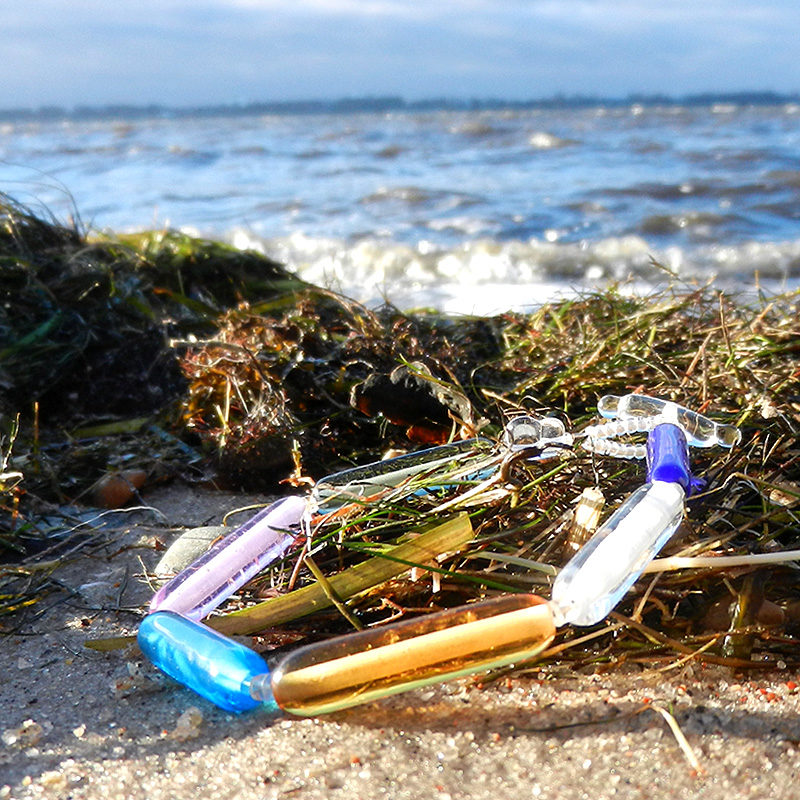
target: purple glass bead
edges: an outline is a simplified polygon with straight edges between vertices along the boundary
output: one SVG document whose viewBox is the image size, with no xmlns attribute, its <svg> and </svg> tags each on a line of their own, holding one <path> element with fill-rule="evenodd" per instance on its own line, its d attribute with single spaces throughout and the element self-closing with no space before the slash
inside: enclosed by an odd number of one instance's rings
<svg viewBox="0 0 800 800">
<path fill-rule="evenodd" d="M 161 588 L 151 600 L 149 611 L 173 611 L 195 621 L 202 619 L 232 594 L 271 563 L 283 555 L 296 542 L 300 522 L 307 509 L 307 501 L 304 497 L 290 496 L 276 502 L 254 516 L 250 520 L 216 543 L 204 554 Z"/>
</svg>

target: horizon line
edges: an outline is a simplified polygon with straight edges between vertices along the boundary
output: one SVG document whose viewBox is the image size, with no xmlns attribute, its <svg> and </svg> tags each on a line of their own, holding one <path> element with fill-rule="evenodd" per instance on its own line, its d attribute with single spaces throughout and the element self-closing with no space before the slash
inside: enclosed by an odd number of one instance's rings
<svg viewBox="0 0 800 800">
<path fill-rule="evenodd" d="M 574 108 L 598 106 L 619 107 L 630 105 L 644 105 L 699 106 L 720 103 L 738 105 L 772 105 L 800 102 L 800 92 L 778 92 L 771 90 L 743 90 L 739 91 L 711 91 L 674 95 L 658 92 L 631 92 L 624 96 L 608 96 L 561 92 L 546 96 L 518 99 L 498 97 L 468 98 L 441 96 L 410 100 L 396 94 L 380 95 L 346 96 L 330 99 L 265 100 L 198 104 L 183 106 L 166 103 L 109 103 L 65 105 L 45 104 L 34 107 L 16 107 L 0 109 L 0 119 L 6 121 L 16 119 L 73 119 L 86 117 L 163 115 L 172 116 L 192 116 L 234 114 L 285 113 L 343 113 L 436 110 L 510 110 Z"/>
</svg>

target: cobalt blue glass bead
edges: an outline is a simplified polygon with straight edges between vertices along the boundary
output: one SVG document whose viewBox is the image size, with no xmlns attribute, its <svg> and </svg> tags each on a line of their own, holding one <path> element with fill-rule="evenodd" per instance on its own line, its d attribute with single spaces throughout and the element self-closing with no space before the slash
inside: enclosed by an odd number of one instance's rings
<svg viewBox="0 0 800 800">
<path fill-rule="evenodd" d="M 680 426 L 670 423 L 662 423 L 654 428 L 649 434 L 647 442 L 647 482 L 660 481 L 680 484 L 688 493 L 692 481 L 687 440 L 686 435 Z"/>
</svg>

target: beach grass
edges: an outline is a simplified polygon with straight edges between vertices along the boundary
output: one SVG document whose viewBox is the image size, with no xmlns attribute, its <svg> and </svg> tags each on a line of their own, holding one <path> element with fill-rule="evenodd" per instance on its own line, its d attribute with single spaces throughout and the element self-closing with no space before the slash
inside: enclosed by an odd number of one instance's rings
<svg viewBox="0 0 800 800">
<path fill-rule="evenodd" d="M 544 664 L 606 669 L 625 663 L 675 664 L 695 656 L 741 668 L 799 664 L 800 591 L 793 559 L 765 563 L 760 556 L 795 550 L 800 536 L 800 325 L 797 293 L 736 298 L 706 286 L 674 283 L 652 296 L 635 296 L 619 284 L 542 307 L 485 318 L 365 308 L 351 300 L 304 283 L 267 258 L 165 230 L 123 237 L 99 236 L 36 215 L 6 197 L 0 204 L 0 411 L 2 415 L 0 613 L 11 619 L 51 589 L 59 551 L 40 521 L 43 508 L 89 501 L 89 491 L 103 475 L 134 461 L 160 481 L 202 472 L 222 485 L 274 494 L 303 491 L 330 472 L 415 448 L 478 435 L 498 439 L 507 420 L 520 412 L 559 415 L 576 434 L 594 418 L 601 395 L 641 392 L 677 401 L 742 430 L 742 443 L 731 450 L 693 450 L 693 468 L 707 484 L 689 503 L 686 521 L 664 553 L 675 559 L 641 578 L 609 624 L 586 638 L 566 631 Z M 579 543 L 573 519 L 576 502 L 585 490 L 600 490 L 607 513 L 643 480 L 642 464 L 593 455 L 579 445 L 549 462 L 517 462 L 495 481 L 428 486 L 427 491 L 387 496 L 320 523 L 307 549 L 313 551 L 313 569 L 293 552 L 238 594 L 218 623 L 227 630 L 238 620 L 258 617 L 265 593 L 284 597 L 317 583 L 315 569 L 328 581 L 396 545 L 403 536 L 466 511 L 475 535 L 461 548 L 386 581 L 337 597 L 365 625 L 446 607 L 507 591 L 533 591 L 548 597 L 550 580 Z M 281 623 L 308 638 L 348 629 L 352 623 L 335 608 Z"/>
</svg>

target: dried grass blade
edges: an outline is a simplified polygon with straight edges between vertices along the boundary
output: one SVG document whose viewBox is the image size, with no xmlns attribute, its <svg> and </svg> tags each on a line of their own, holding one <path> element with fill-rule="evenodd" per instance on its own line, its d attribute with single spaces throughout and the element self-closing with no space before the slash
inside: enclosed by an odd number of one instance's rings
<svg viewBox="0 0 800 800">
<path fill-rule="evenodd" d="M 666 722 L 689 763 L 698 775 L 704 772 L 697 757 L 673 715 L 665 709 L 657 705 L 652 705 L 648 707 L 661 715 Z"/>
<path fill-rule="evenodd" d="M 548 576 L 555 577 L 558 573 L 558 569 L 553 565 L 509 554 L 493 551 L 484 550 L 473 554 L 467 555 L 466 559 L 494 560 L 513 565 L 522 567 L 529 570 L 541 572 Z"/>
<path fill-rule="evenodd" d="M 467 514 L 462 514 L 386 552 L 387 557 L 379 556 L 347 569 L 328 579 L 329 586 L 338 598 L 346 599 L 387 581 L 407 571 L 410 563 L 423 567 L 442 553 L 458 551 L 472 538 L 473 532 L 471 523 Z M 240 611 L 207 620 L 207 625 L 227 634 L 249 634 L 268 627 L 279 625 L 330 606 L 332 602 L 318 582 Z"/>
<path fill-rule="evenodd" d="M 690 557 L 675 556 L 656 559 L 645 567 L 644 574 L 686 569 L 723 569 L 744 566 L 762 566 L 766 564 L 780 564 L 789 563 L 800 560 L 800 550 L 790 550 L 770 553 L 753 554 L 734 556 L 702 556 Z"/>
<path fill-rule="evenodd" d="M 357 630 L 363 630 L 363 626 L 360 622 L 349 610 L 341 599 L 337 596 L 335 591 L 331 586 L 329 581 L 316 564 L 310 555 L 306 555 L 303 560 L 316 579 L 330 601 L 352 626 Z"/>
</svg>

